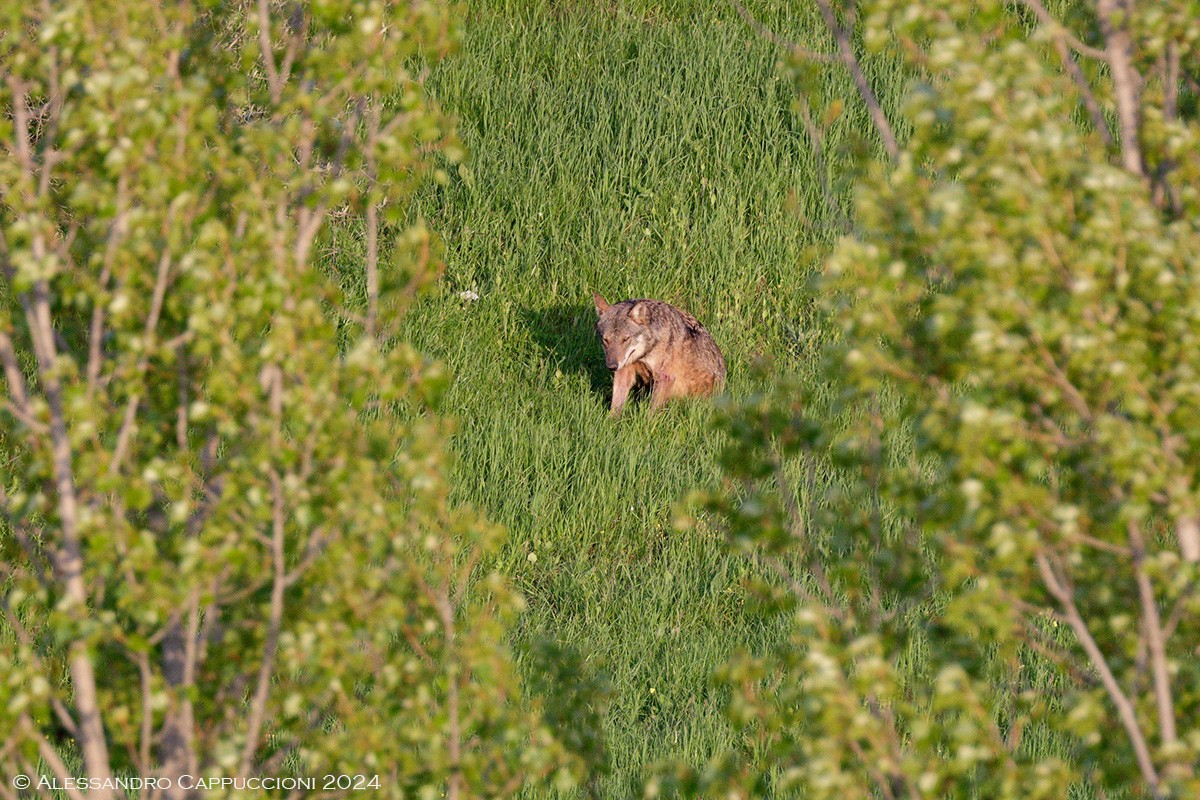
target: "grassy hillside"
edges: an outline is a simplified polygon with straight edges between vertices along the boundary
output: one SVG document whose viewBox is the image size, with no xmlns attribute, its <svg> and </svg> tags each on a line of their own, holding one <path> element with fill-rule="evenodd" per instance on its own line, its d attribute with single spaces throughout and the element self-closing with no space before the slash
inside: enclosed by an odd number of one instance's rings
<svg viewBox="0 0 1200 800">
<path fill-rule="evenodd" d="M 808 281 L 837 234 L 822 193 L 815 155 L 794 105 L 798 93 L 777 68 L 779 53 L 723 4 L 631 2 L 619 3 L 476 3 L 469 14 L 463 50 L 433 71 L 429 85 L 442 106 L 456 114 L 472 157 L 448 186 L 422 195 L 419 210 L 446 241 L 446 276 L 407 315 L 402 337 L 450 366 L 455 378 L 444 409 L 457 418 L 455 500 L 475 505 L 510 531 L 500 566 L 529 601 L 512 641 L 520 661 L 534 642 L 547 639 L 580 652 L 593 675 L 607 675 L 614 693 L 602 730 L 613 771 L 598 788 L 603 797 L 639 797 L 649 769 L 668 758 L 699 764 L 735 744 L 723 718 L 724 698 L 711 682 L 713 671 L 739 650 L 759 651 L 786 633 L 746 610 L 741 583 L 752 567 L 710 527 L 681 533 L 672 526 L 673 506 L 692 489 L 715 485 L 723 439 L 714 429 L 712 403 L 678 404 L 651 418 L 645 402 L 633 404 L 618 422 L 606 418 L 611 381 L 594 329 L 593 289 L 611 300 L 654 296 L 690 309 L 712 332 L 730 364 L 726 403 L 756 392 L 748 367 L 758 354 L 771 355 L 776 368 L 813 381 L 812 361 L 823 338 Z M 827 135 L 829 184 L 846 176 L 840 145 L 872 132 L 846 74 L 828 66 L 816 109 L 842 97 L 846 107 Z M 764 0 L 751 6 L 774 30 L 813 49 L 833 51 L 811 6 Z M 361 281 L 361 236 L 344 228 L 331 251 L 348 280 Z M 896 102 L 904 76 L 868 60 L 866 67 L 887 105 Z M 1061 750 L 1045 726 L 1031 724 L 1022 745 L 1037 753 Z M 1062 677 L 1041 664 L 1025 675 L 1039 688 L 1053 687 Z M 921 670 L 920 636 L 904 663 Z M 819 475 L 812 484 L 820 494 L 828 480 Z"/>
<path fill-rule="evenodd" d="M 648 765 L 671 756 L 699 763 L 729 744 L 709 675 L 736 650 L 759 648 L 778 633 L 744 612 L 740 582 L 749 567 L 724 551 L 719 532 L 675 532 L 671 506 L 690 490 L 717 481 L 716 457 L 723 443 L 711 427 L 710 404 L 680 404 L 651 419 L 639 402 L 617 423 L 606 418 L 610 381 L 593 328 L 592 289 L 613 300 L 652 296 L 686 307 L 708 326 L 727 355 L 732 399 L 754 391 L 746 367 L 757 354 L 773 355 L 782 370 L 805 370 L 822 332 L 813 328 L 807 279 L 830 240 L 815 162 L 793 104 L 795 92 L 776 72 L 777 53 L 726 8 L 707 4 L 506 4 L 472 10 L 463 51 L 431 75 L 434 96 L 458 117 L 472 159 L 449 187 L 424 197 L 420 208 L 447 242 L 445 279 L 408 315 L 404 338 L 449 364 L 456 378 L 446 409 L 458 418 L 456 500 L 476 505 L 510 531 L 502 566 L 529 600 L 514 646 L 545 637 L 580 650 L 594 670 L 607 672 L 615 692 L 604 730 L 613 769 L 604 796 L 636 796 Z M 789 16 L 779 4 L 757 10 L 783 33 L 821 47 L 816 18 Z M 850 96 L 849 80 L 831 69 L 829 94 Z M 852 112 L 832 131 L 835 142 L 845 129 L 866 124 Z"/>
<path fill-rule="evenodd" d="M 677 530 L 672 525 L 674 505 L 689 492 L 719 482 L 718 456 L 727 443 L 713 425 L 713 403 L 680 403 L 651 418 L 645 402 L 633 404 L 617 422 L 606 418 L 611 381 L 594 328 L 593 290 L 613 301 L 635 297 L 660 298 L 689 309 L 709 328 L 726 355 L 730 380 L 720 403 L 735 403 L 757 392 L 748 366 L 760 355 L 770 355 L 777 371 L 815 382 L 814 358 L 827 334 L 815 313 L 810 279 L 838 234 L 822 185 L 848 210 L 846 147 L 876 140 L 848 76 L 838 65 L 823 67 L 813 107 L 819 115 L 837 98 L 845 105 L 827 131 L 824 176 L 796 108 L 798 92 L 777 65 L 781 54 L 724 4 L 699 0 L 473 0 L 462 50 L 431 73 L 428 86 L 442 106 L 456 115 L 471 158 L 446 186 L 422 193 L 417 209 L 445 240 L 446 275 L 407 314 L 400 337 L 449 365 L 455 379 L 443 409 L 456 418 L 454 500 L 478 507 L 510 532 L 499 565 L 529 601 L 511 642 L 519 660 L 527 664 L 533 644 L 546 639 L 580 652 L 590 673 L 607 677 L 614 694 L 602 728 L 612 770 L 598 788 L 600 797 L 641 797 L 643 782 L 657 763 L 678 759 L 694 765 L 737 745 L 722 717 L 725 699 L 712 682 L 712 673 L 738 651 L 760 651 L 787 633 L 746 609 L 742 582 L 753 568 L 742 556 L 728 552 L 718 529 Z M 813 4 L 756 0 L 746 3 L 772 30 L 815 51 L 834 52 Z M 361 281 L 361 234 L 350 226 L 336 230 L 328 262 L 351 284 Z M 1043 721 L 1028 721 L 1020 748 L 1032 758 L 1074 758 L 1061 735 Z M 1021 686 L 1057 697 L 1068 679 L 1054 665 L 1027 651 L 1021 657 Z M 907 78 L 893 64 L 868 58 L 863 66 L 885 107 L 894 109 Z M 915 677 L 928 667 L 919 621 L 901 662 Z M 996 680 L 1013 686 L 1010 661 L 984 659 Z M 804 480 L 818 496 L 829 490 L 829 475 Z M 1082 800 L 1096 796 L 1082 783 L 1070 795 Z"/>
</svg>

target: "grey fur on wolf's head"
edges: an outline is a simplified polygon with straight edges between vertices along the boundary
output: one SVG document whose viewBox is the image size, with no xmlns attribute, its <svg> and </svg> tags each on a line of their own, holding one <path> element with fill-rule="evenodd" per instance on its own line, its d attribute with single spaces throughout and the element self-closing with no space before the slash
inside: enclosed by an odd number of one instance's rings
<svg viewBox="0 0 1200 800">
<path fill-rule="evenodd" d="M 636 300 L 628 300 L 609 305 L 600 294 L 594 294 L 598 316 L 596 329 L 604 348 L 606 366 L 614 371 L 642 357 L 655 344 L 656 338 L 653 331 L 647 325 L 646 304 Z"/>
</svg>

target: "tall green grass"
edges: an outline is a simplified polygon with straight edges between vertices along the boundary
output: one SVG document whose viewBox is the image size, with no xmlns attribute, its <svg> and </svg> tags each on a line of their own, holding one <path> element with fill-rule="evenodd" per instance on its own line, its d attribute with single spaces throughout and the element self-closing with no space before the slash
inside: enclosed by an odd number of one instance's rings
<svg viewBox="0 0 1200 800">
<path fill-rule="evenodd" d="M 775 357 L 779 369 L 806 373 L 821 339 L 807 282 L 833 238 L 812 148 L 793 106 L 795 91 L 777 71 L 778 53 L 725 7 L 706 3 L 494 3 L 472 8 L 462 51 L 434 71 L 429 82 L 434 97 L 457 116 L 472 158 L 449 185 L 421 197 L 420 211 L 447 242 L 445 279 L 407 315 L 402 337 L 448 364 L 456 377 L 445 406 L 461 423 L 453 442 L 455 500 L 476 505 L 510 531 L 500 564 L 529 601 L 512 643 L 519 658 L 527 644 L 544 637 L 580 650 L 591 670 L 606 672 L 615 691 L 603 730 L 613 771 L 601 788 L 603 797 L 637 796 L 648 767 L 667 757 L 699 763 L 734 744 L 721 717 L 724 699 L 711 687 L 711 672 L 738 650 L 760 650 L 784 634 L 745 609 L 741 583 L 750 566 L 725 550 L 718 531 L 677 532 L 672 525 L 672 505 L 694 488 L 716 485 L 722 439 L 712 427 L 712 405 L 683 402 L 651 418 L 642 402 L 615 423 L 606 417 L 610 381 L 594 331 L 593 289 L 613 300 L 651 296 L 686 307 L 707 325 L 727 355 L 731 399 L 755 391 L 747 366 L 760 354 Z M 757 10 L 784 34 L 828 49 L 816 17 L 778 3 Z M 852 111 L 831 131 L 831 155 L 847 130 L 866 130 L 865 118 Z M 848 78 L 831 69 L 825 97 L 852 96 Z M 894 90 L 900 77 L 880 81 Z"/>
<path fill-rule="evenodd" d="M 737 651 L 760 651 L 783 639 L 787 631 L 747 609 L 741 583 L 754 568 L 708 527 L 681 533 L 672 526 L 673 506 L 689 492 L 719 483 L 718 455 L 728 444 L 714 428 L 712 403 L 679 403 L 650 418 L 645 403 L 632 405 L 618 422 L 606 418 L 610 377 L 594 332 L 593 290 L 611 300 L 652 296 L 690 309 L 713 332 L 729 364 L 728 403 L 759 391 L 747 368 L 760 354 L 772 357 L 776 369 L 812 383 L 817 349 L 828 336 L 816 314 L 810 279 L 839 233 L 821 185 L 846 209 L 844 144 L 874 135 L 846 73 L 828 66 L 812 102 L 818 114 L 836 97 L 846 105 L 825 139 L 825 176 L 795 108 L 797 92 L 777 67 L 781 54 L 723 4 L 702 0 L 585 2 L 482 0 L 471 5 L 462 51 L 433 70 L 428 87 L 441 106 L 457 115 L 471 158 L 446 186 L 423 192 L 417 209 L 446 241 L 446 275 L 407 313 L 401 337 L 450 366 L 455 377 L 444 411 L 456 417 L 454 501 L 475 505 L 510 531 L 499 565 L 529 601 L 511 642 L 520 661 L 539 638 L 577 649 L 593 674 L 606 674 L 614 692 L 603 730 L 612 770 L 598 788 L 603 797 L 634 797 L 655 763 L 676 758 L 696 765 L 737 744 L 721 715 L 725 699 L 710 678 Z M 761 0 L 748 4 L 772 30 L 813 50 L 834 51 L 813 4 Z M 344 227 L 331 239 L 328 263 L 353 281 L 360 272 L 361 236 Z M 865 67 L 886 108 L 895 108 L 906 80 L 894 63 L 867 59 Z M 1024 746 L 1047 752 L 1060 750 L 1050 730 L 1037 724 L 1028 730 Z M 915 675 L 923 669 L 919 635 L 901 659 Z M 1062 678 L 1043 668 L 1030 680 L 1049 692 Z M 809 484 L 818 496 L 829 488 L 830 476 L 819 475 Z"/>
</svg>

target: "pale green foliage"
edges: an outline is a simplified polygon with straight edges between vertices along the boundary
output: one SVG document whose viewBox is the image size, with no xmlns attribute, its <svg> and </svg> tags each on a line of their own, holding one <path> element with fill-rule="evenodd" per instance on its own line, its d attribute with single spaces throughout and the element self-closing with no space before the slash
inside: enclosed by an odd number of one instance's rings
<svg viewBox="0 0 1200 800">
<path fill-rule="evenodd" d="M 1195 260 L 1200 248 L 1200 137 L 1194 84 L 1183 81 L 1200 67 L 1200 26 L 1193 2 L 1138 4 L 1130 12 L 1072 5 L 1063 17 L 1068 29 L 1103 52 L 1082 58 L 1081 74 L 1104 116 L 1091 118 L 1053 40 L 1062 29 L 1040 24 L 1028 7 L 946 2 L 878 2 L 860 10 L 863 42 L 903 54 L 916 79 L 899 118 L 908 131 L 897 160 L 873 166 L 858 184 L 852 231 L 829 258 L 820 289 L 839 338 L 826 352 L 833 395 L 796 396 L 789 385 L 736 411 L 729 422 L 739 442 L 726 468 L 748 494 L 712 500 L 736 539 L 779 567 L 787 581 L 761 590 L 796 618 L 796 637 L 778 656 L 731 665 L 733 719 L 751 735 L 752 756 L 718 761 L 701 775 L 682 773 L 683 786 L 708 792 L 721 785 L 738 796 L 935 797 L 1195 796 L 1200 790 L 1200 600 L 1191 526 L 1200 508 L 1200 280 Z M 818 501 L 796 480 L 789 456 L 803 450 L 802 475 L 820 460 L 842 470 L 843 488 Z M 1123 95 L 1119 83 L 1121 34 L 1127 35 L 1137 93 Z"/>
<path fill-rule="evenodd" d="M 408 296 L 435 272 L 433 241 L 421 224 L 403 229 L 412 188 L 461 156 L 451 123 L 424 99 L 418 71 L 454 46 L 457 24 L 442 3 L 341 2 L 208 4 L 4 3 L 0 49 L 0 264 L 3 268 L 0 350 L 6 389 L 3 407 L 3 594 L 0 771 L 5 782 L 40 763 L 46 774 L 176 776 L 379 775 L 373 796 L 501 795 L 563 769 L 562 750 L 521 701 L 501 639 L 518 602 L 497 575 L 481 574 L 478 560 L 500 542 L 501 530 L 448 504 L 443 449 L 448 426 L 431 411 L 448 378 L 440 366 L 387 337 Z M 314 247 L 330 215 L 381 214 L 381 273 L 365 320 L 314 265 Z"/>
</svg>

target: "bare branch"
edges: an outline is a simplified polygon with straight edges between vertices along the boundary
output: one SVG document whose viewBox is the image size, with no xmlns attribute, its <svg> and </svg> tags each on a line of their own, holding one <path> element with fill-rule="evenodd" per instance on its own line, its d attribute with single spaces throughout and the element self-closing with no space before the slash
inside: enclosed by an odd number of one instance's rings
<svg viewBox="0 0 1200 800">
<path fill-rule="evenodd" d="M 12 341 L 6 332 L 0 331 L 0 360 L 3 366 L 6 381 L 14 409 L 22 420 L 30 420 L 26 423 L 43 427 L 33 416 L 29 407 L 28 394 L 24 377 L 21 372 Z"/>
<path fill-rule="evenodd" d="M 1174 716 L 1171 686 L 1162 624 L 1152 585 L 1144 568 L 1145 544 L 1141 531 L 1136 523 L 1131 522 L 1126 525 L 1133 557 L 1133 567 L 1142 609 L 1142 624 L 1147 641 L 1159 721 L 1161 743 L 1165 746 L 1173 745 L 1177 740 L 1176 722 Z"/>
<path fill-rule="evenodd" d="M 51 577 L 53 573 L 53 565 L 49 563 L 41 548 L 36 546 L 30 534 L 30 530 L 24 522 L 18 519 L 8 511 L 12 508 L 11 500 L 3 486 L 0 484 L 0 509 L 5 509 L 13 534 L 29 562 L 31 568 L 27 574 L 31 574 L 45 590 L 50 590 L 54 587 Z M 15 573 L 15 569 L 9 564 L 3 564 L 3 573 L 6 577 Z"/>
<path fill-rule="evenodd" d="M 269 690 L 283 617 L 286 574 L 284 541 L 286 510 L 283 481 L 273 467 L 269 472 L 272 496 L 272 527 L 271 550 L 272 574 L 268 624 L 254 695 L 251 703 L 246 740 L 238 773 L 244 777 L 249 774 L 265 717 Z M 263 369 L 260 379 L 264 389 L 270 392 L 269 404 L 273 419 L 272 442 L 279 448 L 283 422 L 283 373 L 277 365 L 271 365 Z"/>
<path fill-rule="evenodd" d="M 50 418 L 50 462 L 57 499 L 58 522 L 61 530 L 57 548 L 52 556 L 55 575 L 73 612 L 86 614 L 88 593 L 83 574 L 83 553 L 79 527 L 78 501 L 73 468 L 74 459 L 67 424 L 64 391 L 59 378 L 58 353 L 50 306 L 50 290 L 47 280 L 37 281 L 31 291 L 19 295 L 38 367 L 40 386 L 49 406 Z M 74 640 L 68 647 L 68 663 L 77 711 L 77 740 L 88 776 L 103 781 L 111 778 L 111 766 L 99 702 L 94 664 L 84 640 Z M 38 183 L 32 154 L 27 101 L 22 84 L 10 74 L 7 81 L 13 93 L 14 137 L 18 159 L 31 185 Z M 44 233 L 35 232 L 30 243 L 33 257 L 41 260 L 48 255 Z M 110 789 L 100 788 L 91 792 L 94 800 L 102 800 L 113 796 Z"/>
<path fill-rule="evenodd" d="M 1116 708 L 1120 719 L 1133 748 L 1140 772 L 1153 794 L 1158 795 L 1159 779 L 1147 741 L 1138 721 L 1135 708 L 1129 698 L 1121 688 L 1108 663 L 1074 602 L 1073 590 L 1062 575 L 1058 574 L 1045 553 L 1036 554 L 1036 562 L 1046 588 L 1062 607 L 1065 619 L 1072 629 L 1097 673 L 1106 692 Z"/>
<path fill-rule="evenodd" d="M 1193 516 L 1185 516 L 1177 520 L 1176 531 L 1183 559 L 1190 563 L 1200 562 L 1200 518 Z"/>
<path fill-rule="evenodd" d="M 1200 579 L 1193 578 L 1181 590 L 1163 627 L 1163 636 L 1169 639 L 1174 633 L 1187 609 L 1188 601 L 1192 599 L 1192 595 L 1200 583 Z"/>
<path fill-rule="evenodd" d="M 38 729 L 28 715 L 22 715 L 21 722 L 25 735 L 36 743 L 39 754 L 55 775 L 62 789 L 71 800 L 85 800 L 85 795 L 73 786 L 73 774 L 63 761 L 53 746 Z"/>
<path fill-rule="evenodd" d="M 1140 97 L 1142 78 L 1133 65 L 1132 56 L 1133 46 L 1126 20 L 1119 29 L 1113 23 L 1115 13 L 1119 11 L 1118 0 L 1097 0 L 1097 11 L 1106 42 L 1105 57 L 1111 72 L 1116 103 L 1123 166 L 1131 173 L 1144 179 L 1146 175 L 1139 138 L 1140 116 Z"/>
<path fill-rule="evenodd" d="M 1072 381 L 1057 361 L 1042 337 L 1035 329 L 1030 328 L 1029 336 L 1035 347 L 1038 355 L 1047 371 L 1051 383 L 1062 391 L 1068 404 L 1091 426 L 1095 417 L 1086 399 Z"/>
<path fill-rule="evenodd" d="M 824 144 L 824 130 L 815 125 L 807 96 L 800 99 L 799 108 L 803 124 L 811 142 L 815 161 L 814 167 L 817 172 L 822 194 L 823 201 L 830 216 L 843 231 L 848 231 L 851 226 L 849 219 L 837 203 L 829 184 L 828 168 L 825 157 Z"/>
<path fill-rule="evenodd" d="M 151 302 L 144 329 L 145 349 L 137 364 L 137 375 L 142 375 L 147 370 L 155 334 L 161 314 L 169 281 L 171 263 L 170 250 L 164 250 L 160 257 Z M 108 473 L 111 478 L 118 475 L 128 452 L 141 396 L 138 392 L 134 392 L 128 399 L 111 460 L 109 464 Z"/>
<path fill-rule="evenodd" d="M 4 608 L 4 615 L 5 619 L 21 643 L 27 647 L 34 664 L 40 673 L 45 676 L 52 674 L 51 670 L 40 657 L 33 638 L 18 615 L 16 615 L 5 601 Z M 74 737 L 78 737 L 78 726 L 65 705 L 56 695 L 51 695 L 50 700 L 51 707 L 59 721 L 66 731 Z"/>
<path fill-rule="evenodd" d="M 293 3 L 291 14 L 286 22 L 286 26 L 289 34 L 287 48 L 279 71 L 280 84 L 286 84 L 290 76 L 291 70 L 302 46 L 307 40 L 307 17 L 304 12 L 304 6 L 300 3 Z"/>
<path fill-rule="evenodd" d="M 258 0 L 257 11 L 259 29 L 258 38 L 263 61 L 267 74 L 268 83 L 273 103 L 277 104 L 281 102 L 283 85 L 276 63 L 271 38 L 271 25 L 269 4 L 268 0 Z"/>
<path fill-rule="evenodd" d="M 1080 93 L 1081 100 L 1089 114 L 1093 127 L 1102 138 L 1106 146 L 1112 146 L 1114 142 L 1102 109 L 1087 78 L 1074 57 L 1061 39 L 1055 39 L 1055 45 L 1065 69 L 1072 79 Z"/>
<path fill-rule="evenodd" d="M 0 782 L 0 797 L 4 800 L 20 800 L 15 790 L 6 782 Z"/>
<path fill-rule="evenodd" d="M 35 177 L 36 169 L 32 153 L 29 125 L 29 111 L 26 93 L 27 86 L 10 73 L 6 80 L 13 98 L 14 144 L 17 157 L 26 177 L 32 183 L 36 183 Z"/>
<path fill-rule="evenodd" d="M 1164 92 L 1163 107 L 1164 122 L 1173 123 L 1178 119 L 1178 111 L 1181 64 L 1178 43 L 1174 41 L 1168 41 L 1163 59 L 1163 88 Z"/>
<path fill-rule="evenodd" d="M 138 669 L 140 682 L 142 711 L 141 717 L 137 755 L 139 771 L 143 774 L 148 773 L 151 763 L 151 742 L 153 719 L 153 704 L 152 700 L 153 684 L 153 678 L 148 657 L 144 652 L 131 652 L 131 656 L 135 662 Z"/>
<path fill-rule="evenodd" d="M 1086 57 L 1103 61 L 1107 59 L 1106 51 L 1087 45 L 1075 36 L 1058 20 L 1052 16 L 1040 0 L 1019 0 L 1032 11 L 1041 23 L 1049 29 L 1054 40 L 1063 42 L 1076 52 Z"/>
<path fill-rule="evenodd" d="M 290 587 L 303 578 L 308 570 L 324 551 L 324 546 L 329 537 L 325 528 L 318 528 L 312 531 L 305 544 L 305 551 L 300 561 L 289 570 L 285 576 L 284 581 L 285 587 Z"/>
<path fill-rule="evenodd" d="M 301 208 L 298 217 L 298 232 L 293 251 L 293 261 L 297 268 L 305 267 L 314 240 L 328 213 L 328 203 L 323 199 L 314 209 Z M 363 103 L 359 101 L 350 119 L 344 124 L 337 151 L 329 169 L 331 179 L 337 179 L 341 175 L 349 148 L 355 134 L 364 109 Z M 306 189 L 301 196 L 310 191 Z M 310 138 L 309 143 L 315 140 Z"/>
<path fill-rule="evenodd" d="M 799 58 L 824 63 L 832 63 L 839 59 L 848 71 L 890 158 L 894 160 L 899 156 L 899 145 L 892 128 L 853 50 L 850 35 L 853 22 L 851 18 L 848 28 L 839 23 L 829 0 L 816 0 L 823 18 L 838 46 L 838 56 L 833 56 L 810 51 L 777 35 L 759 21 L 737 0 L 730 0 L 741 18 L 767 40 L 791 52 Z"/>
<path fill-rule="evenodd" d="M 187 373 L 187 354 L 184 347 L 180 346 L 176 349 L 176 384 L 178 397 L 176 409 L 176 444 L 180 451 L 186 451 L 188 447 L 188 439 L 187 435 L 189 419 L 188 412 L 188 405 L 189 401 Z"/>
<path fill-rule="evenodd" d="M 1160 60 L 1161 79 L 1163 86 L 1163 122 L 1169 126 L 1178 120 L 1179 91 L 1181 80 L 1181 65 L 1178 44 L 1174 41 L 1169 41 Z M 1176 167 L 1175 161 L 1168 157 L 1164 157 L 1155 171 L 1154 180 L 1154 199 L 1160 206 L 1164 205 L 1177 214 L 1181 211 L 1180 198 L 1170 182 L 1169 175 Z"/>
<path fill-rule="evenodd" d="M 366 334 L 373 338 L 377 332 L 379 297 L 379 278 L 378 269 L 379 249 L 378 244 L 379 222 L 379 209 L 373 194 L 378 179 L 377 170 L 378 151 L 381 122 L 382 104 L 378 97 L 370 109 L 366 148 L 367 205 L 366 210 L 366 257 L 367 311 Z"/>
<path fill-rule="evenodd" d="M 121 425 L 118 431 L 118 435 L 109 464 L 108 473 L 111 478 L 118 475 L 130 445 L 130 441 L 133 431 L 141 394 L 135 393 L 128 398 Z"/>
<path fill-rule="evenodd" d="M 799 59 L 828 64 L 838 63 L 838 56 L 816 52 L 804 47 L 781 36 L 769 28 L 759 20 L 738 0 L 730 0 L 739 16 L 758 33 L 761 37 L 786 50 Z"/>
<path fill-rule="evenodd" d="M 194 741 L 194 709 L 189 690 L 194 686 L 197 645 L 199 604 L 199 590 L 193 587 L 187 602 L 188 624 L 186 630 L 180 621 L 182 610 L 175 615 L 175 621 L 164 630 L 161 659 L 163 676 L 173 696 L 159 734 L 159 759 L 163 776 L 175 779 L 181 774 L 197 769 Z M 169 800 L 182 800 L 188 793 L 174 784 L 165 790 L 164 795 Z"/>
<path fill-rule="evenodd" d="M 455 621 L 454 616 L 455 612 L 449 594 L 449 587 L 443 587 L 442 592 L 437 595 L 436 607 L 442 624 L 445 647 L 447 678 L 448 752 L 450 763 L 450 773 L 447 791 L 447 800 L 459 800 L 463 791 L 461 717 L 459 687 L 460 675 L 457 662 Z"/>
<path fill-rule="evenodd" d="M 41 123 L 40 140 L 42 144 L 41 160 L 42 164 L 40 179 L 38 185 L 38 193 L 40 197 L 49 196 L 53 166 L 61 162 L 64 157 L 53 146 L 66 97 L 61 87 L 61 68 L 59 62 L 59 49 L 53 44 L 48 50 L 48 102 Z"/>
<path fill-rule="evenodd" d="M 815 0 L 827 26 L 833 34 L 838 45 L 840 57 L 852 77 L 861 98 L 867 107 L 869 115 L 882 140 L 889 157 L 894 160 L 899 156 L 899 145 L 893 130 L 884 113 L 878 99 L 869 83 L 853 50 L 849 31 L 840 25 L 829 0 Z"/>
<path fill-rule="evenodd" d="M 105 248 L 105 253 L 97 288 L 98 293 L 102 294 L 111 276 L 117 250 L 120 242 L 126 234 L 128 217 L 127 198 L 128 173 L 124 172 L 118 177 L 115 203 L 117 211 L 110 226 Z M 89 327 L 89 353 L 86 371 L 87 379 L 87 395 L 89 402 L 98 388 L 102 364 L 102 346 L 104 331 L 105 306 L 98 297 L 94 306 Z"/>
<path fill-rule="evenodd" d="M 1129 549 L 1105 541 L 1083 533 L 1075 533 L 1063 532 L 1063 540 L 1091 547 L 1097 550 L 1128 558 L 1131 554 Z"/>
<path fill-rule="evenodd" d="M 36 434 L 44 436 L 48 432 L 48 428 L 38 420 L 30 415 L 19 406 L 11 401 L 5 401 L 3 405 L 5 409 L 24 425 Z"/>
<path fill-rule="evenodd" d="M 1090 687 L 1096 686 L 1096 679 L 1080 669 L 1067 657 L 1057 651 L 1043 639 L 1048 638 L 1039 630 L 1038 634 L 1042 639 L 1022 637 L 1022 642 L 1047 660 L 1061 669 L 1079 686 Z M 1035 630 L 1036 626 L 1031 623 L 1027 623 L 1023 626 L 1028 630 Z"/>
</svg>

